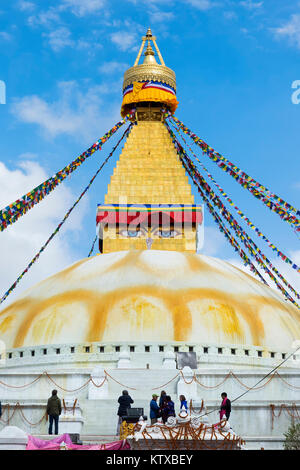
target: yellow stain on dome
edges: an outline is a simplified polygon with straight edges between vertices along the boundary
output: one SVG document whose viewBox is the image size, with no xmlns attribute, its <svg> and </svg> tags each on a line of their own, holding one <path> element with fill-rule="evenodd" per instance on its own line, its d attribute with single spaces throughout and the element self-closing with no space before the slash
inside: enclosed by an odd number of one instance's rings
<svg viewBox="0 0 300 470">
<path fill-rule="evenodd" d="M 126 298 L 122 298 L 116 302 L 114 306 L 110 312 L 108 317 L 103 340 L 119 340 L 124 341 L 125 337 L 129 339 L 134 338 L 137 340 L 141 338 L 145 340 L 153 340 L 153 331 L 155 331 L 155 339 L 156 341 L 165 339 L 166 333 L 173 337 L 174 322 L 171 316 L 165 307 L 164 303 L 159 298 L 143 294 L 139 295 L 133 294 L 129 294 Z M 116 331 L 115 325 L 118 325 L 118 331 Z"/>
<path fill-rule="evenodd" d="M 186 253 L 185 256 L 187 261 L 189 265 L 189 269 L 194 272 L 199 272 L 199 271 L 216 274 L 223 274 L 222 270 L 215 266 L 213 266 L 205 261 L 201 258 L 193 253 Z"/>
<path fill-rule="evenodd" d="M 93 316 L 93 322 L 89 341 L 100 341 L 109 337 L 110 339 L 117 338 L 120 340 L 121 331 L 123 331 L 122 336 L 124 341 L 128 338 L 134 338 L 142 340 L 160 336 L 160 339 L 182 341 L 187 340 L 191 332 L 192 325 L 189 311 L 181 301 L 177 291 L 173 291 L 158 287 L 154 289 L 152 286 L 138 286 L 115 289 L 112 293 L 105 293 L 101 296 L 102 310 L 103 317 Z M 124 328 L 130 328 L 130 337 L 125 334 Z M 182 318 L 185 317 L 184 328 L 181 328 Z M 120 325 L 124 325 L 122 330 Z"/>
<path fill-rule="evenodd" d="M 157 267 L 153 264 L 149 263 L 146 258 L 143 259 L 146 251 L 130 249 L 119 258 L 114 261 L 97 272 L 102 274 L 111 273 L 124 269 L 129 269 L 134 268 L 140 270 L 144 274 L 156 275 L 156 277 L 165 278 L 165 271 L 169 269 L 167 264 L 164 270 L 160 265 Z M 182 276 L 185 272 L 190 274 L 190 272 L 200 272 L 210 274 L 218 274 L 223 275 L 222 270 L 210 264 L 203 259 L 190 253 L 184 253 L 184 257 L 181 261 L 180 270 L 177 274 Z M 80 265 L 84 262 L 88 262 L 90 259 L 85 259 L 80 262 L 58 273 L 61 278 L 68 278 L 69 274 L 73 274 Z M 228 277 L 235 278 L 237 274 L 228 272 Z M 89 272 L 85 275 L 80 278 L 89 278 Z M 254 279 L 250 276 L 249 276 L 252 281 Z"/>
<path fill-rule="evenodd" d="M 214 336 L 224 335 L 229 342 L 238 341 L 243 342 L 245 337 L 241 320 L 244 319 L 250 329 L 253 344 L 260 344 L 264 337 L 264 325 L 260 318 L 259 310 L 266 300 L 262 299 L 257 305 L 257 310 L 250 306 L 246 297 L 242 296 L 238 301 L 220 291 L 212 289 L 187 289 L 171 290 L 158 287 L 155 291 L 151 286 L 141 286 L 116 289 L 108 293 L 98 294 L 89 290 L 81 290 L 71 291 L 39 301 L 35 299 L 28 306 L 27 312 L 16 333 L 14 347 L 33 344 L 64 343 L 90 341 L 117 340 L 133 338 L 143 340 L 156 338 L 171 341 L 186 341 L 191 339 L 197 331 L 201 331 L 204 336 L 206 331 L 212 331 Z M 130 333 L 130 337 L 125 333 L 126 328 Z"/>
<path fill-rule="evenodd" d="M 18 330 L 15 339 L 13 347 L 17 348 L 23 345 L 57 343 L 80 342 L 86 339 L 90 341 L 91 317 L 99 312 L 99 306 L 101 309 L 101 296 L 89 290 L 72 290 L 42 300 L 34 299 L 31 306 L 30 305 Z"/>
<path fill-rule="evenodd" d="M 14 320 L 15 320 L 15 316 L 9 315 L 5 318 L 4 318 L 0 324 L 0 334 L 3 333 L 7 332 L 10 328 L 12 328 Z"/>
<path fill-rule="evenodd" d="M 227 338 L 228 342 L 238 342 L 243 343 L 245 335 L 242 321 L 244 319 L 250 330 L 252 339 L 252 344 L 260 344 L 264 337 L 264 328 L 260 318 L 259 311 L 265 299 L 261 298 L 259 304 L 254 312 L 247 295 L 243 295 L 233 296 L 217 289 L 190 289 L 185 296 L 185 300 L 190 310 L 195 312 L 193 317 L 201 326 L 204 331 L 210 330 L 215 338 L 219 337 L 223 335 Z"/>
</svg>

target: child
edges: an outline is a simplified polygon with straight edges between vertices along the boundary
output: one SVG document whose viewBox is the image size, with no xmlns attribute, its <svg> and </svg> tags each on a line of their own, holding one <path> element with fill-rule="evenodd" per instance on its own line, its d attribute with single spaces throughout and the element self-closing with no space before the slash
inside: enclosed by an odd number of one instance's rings
<svg viewBox="0 0 300 470">
<path fill-rule="evenodd" d="M 179 399 L 180 401 L 180 410 L 181 412 L 184 408 L 187 413 L 188 408 L 186 399 L 184 395 L 180 395 Z"/>
</svg>

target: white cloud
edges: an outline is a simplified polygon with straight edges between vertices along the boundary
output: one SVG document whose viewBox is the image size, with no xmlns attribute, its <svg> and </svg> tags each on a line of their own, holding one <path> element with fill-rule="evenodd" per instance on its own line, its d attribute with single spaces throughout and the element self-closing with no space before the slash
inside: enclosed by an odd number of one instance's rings
<svg viewBox="0 0 300 470">
<path fill-rule="evenodd" d="M 112 33 L 110 37 L 112 42 L 117 45 L 117 47 L 123 51 L 125 51 L 129 49 L 132 49 L 135 45 L 134 49 L 136 48 L 137 40 L 137 36 L 135 32 L 117 31 L 119 32 Z"/>
<path fill-rule="evenodd" d="M 300 49 L 300 14 L 295 14 L 293 15 L 292 15 L 289 21 L 282 26 L 277 28 L 273 28 L 272 30 L 275 35 L 278 39 L 283 38 L 285 38 L 289 40 L 291 44 L 296 45 L 296 47 Z"/>
<path fill-rule="evenodd" d="M 127 0 L 131 3 L 135 4 L 139 4 L 143 3 L 147 5 L 154 6 L 156 6 L 156 4 L 163 5 L 169 5 L 174 4 L 174 0 Z"/>
<path fill-rule="evenodd" d="M 121 91 L 121 85 L 101 85 L 82 88 L 78 82 L 74 81 L 69 82 L 61 82 L 58 84 L 59 92 L 59 98 L 55 101 L 49 102 L 42 98 L 36 95 L 26 96 L 15 101 L 11 109 L 11 111 L 19 120 L 29 124 L 36 124 L 43 131 L 45 138 L 53 138 L 61 134 L 65 134 L 73 136 L 78 139 L 82 139 L 88 143 L 95 140 L 100 137 L 101 133 L 107 131 L 114 123 L 120 119 L 119 110 L 119 100 L 114 107 L 112 100 L 110 103 L 109 111 L 103 100 L 104 95 L 108 93 Z"/>
<path fill-rule="evenodd" d="M 106 1 L 104 0 L 63 0 L 61 7 L 61 9 L 66 9 L 66 8 L 70 9 L 73 14 L 80 17 L 85 15 L 90 14 L 96 13 L 103 10 L 104 5 L 105 7 Z"/>
<path fill-rule="evenodd" d="M 292 186 L 293 189 L 300 190 L 300 181 L 293 183 Z"/>
<path fill-rule="evenodd" d="M 249 266 L 244 265 L 238 254 L 235 257 L 225 258 L 223 254 L 224 248 L 228 246 L 228 242 L 222 233 L 220 233 L 218 229 L 212 226 L 205 226 L 204 231 L 204 245 L 200 252 L 201 254 L 218 257 L 237 267 L 258 280 L 260 279 L 250 270 Z M 282 258 L 269 256 L 265 249 L 263 247 L 262 250 L 268 258 L 273 266 L 274 266 L 292 287 L 298 292 L 300 291 L 300 278 L 299 273 L 288 264 L 280 259 Z M 300 250 L 291 250 L 286 252 L 286 255 L 296 264 L 300 267 Z M 270 287 L 276 291 L 281 295 L 279 290 L 274 282 L 270 278 L 268 274 L 263 269 L 259 268 L 258 269 Z M 287 288 L 281 279 L 277 277 L 278 281 L 292 297 L 295 297 L 291 291 Z M 249 255 L 247 256 L 252 260 L 254 265 L 257 266 L 257 262 Z M 269 266 L 269 270 L 275 275 L 275 274 Z M 243 243 L 241 246 L 244 251 L 245 249 Z"/>
<path fill-rule="evenodd" d="M 250 31 L 246 28 L 240 28 L 240 30 L 243 34 L 247 35 L 249 32 Z"/>
<path fill-rule="evenodd" d="M 88 52 L 90 52 L 89 49 L 101 48 L 102 46 L 99 44 L 92 44 L 89 42 L 83 39 L 79 39 L 76 44 L 76 48 L 79 50 L 88 50 Z"/>
<path fill-rule="evenodd" d="M 237 15 L 234 11 L 225 11 L 224 14 L 223 13 L 225 19 L 230 20 L 237 19 L 238 16 Z"/>
<path fill-rule="evenodd" d="M 61 14 L 68 11 L 78 17 L 82 17 L 89 14 L 95 14 L 101 12 L 106 16 L 109 14 L 107 10 L 103 10 L 107 0 L 64 0 L 57 6 L 52 6 L 46 10 L 30 16 L 27 23 L 31 26 L 37 26 L 52 27 L 54 23 L 62 24 Z M 34 9 L 35 5 L 31 2 L 23 1 L 21 0 L 19 4 L 19 8 L 24 11 L 30 11 Z"/>
<path fill-rule="evenodd" d="M 61 50 L 66 47 L 74 47 L 76 43 L 75 42 L 71 37 L 71 32 L 65 27 L 61 27 L 59 28 L 54 30 L 49 33 L 44 33 L 44 36 L 46 36 L 48 40 L 50 47 L 56 52 L 60 51 Z"/>
<path fill-rule="evenodd" d="M 9 41 L 12 39 L 12 35 L 4 31 L 1 31 L 0 34 L 0 40 Z"/>
<path fill-rule="evenodd" d="M 21 154 L 20 154 L 18 158 L 19 162 L 32 160 L 36 160 L 38 157 L 38 155 L 34 153 L 29 152 L 25 152 Z"/>
<path fill-rule="evenodd" d="M 1 259 L 0 282 L 0 297 L 4 294 L 26 267 L 49 237 L 77 197 L 63 183 L 42 201 L 14 224 L 10 226 L 0 234 L 1 238 L 0 249 Z M 83 200 L 74 210 L 70 217 L 59 233 L 52 240 L 36 262 L 21 280 L 16 289 L 1 306 L 5 306 L 25 289 L 46 277 L 53 274 L 67 266 L 76 260 L 67 240 L 69 232 L 78 232 L 81 228 L 82 218 L 86 209 L 87 200 Z M 0 207 L 2 208 L 46 180 L 49 176 L 38 162 L 22 160 L 15 169 L 10 169 L 0 162 Z"/>
<path fill-rule="evenodd" d="M 123 73 L 126 69 L 130 67 L 127 63 L 124 63 L 115 61 L 112 61 L 108 62 L 104 62 L 98 69 L 99 72 L 103 74 L 108 74 Z"/>
<path fill-rule="evenodd" d="M 215 3 L 210 0 L 186 0 L 186 2 L 197 9 L 201 11 L 205 11 L 215 6 Z"/>
<path fill-rule="evenodd" d="M 156 11 L 151 12 L 151 19 L 154 23 L 158 23 L 163 22 L 161 23 L 167 22 L 173 20 L 174 16 L 174 13 L 172 12 L 166 12 L 158 10 Z"/>
<path fill-rule="evenodd" d="M 53 23 L 57 23 L 60 22 L 60 17 L 55 8 L 50 8 L 49 10 L 40 12 L 36 15 L 33 15 L 28 18 L 28 24 L 33 27 L 35 26 L 52 27 Z"/>
<path fill-rule="evenodd" d="M 22 11 L 31 11 L 35 9 L 35 4 L 32 2 L 27 1 L 23 0 L 20 0 L 17 5 L 17 8 Z"/>
<path fill-rule="evenodd" d="M 299 292 L 300 290 L 300 277 L 296 270 L 295 270 L 288 264 L 284 262 L 279 258 L 270 258 L 268 258 L 272 264 L 295 290 Z M 244 265 L 239 259 L 227 259 L 226 261 L 244 271 L 259 281 L 259 278 L 251 272 L 249 267 Z M 274 282 L 270 278 L 268 274 L 262 269 L 258 269 L 270 287 L 276 291 L 280 295 L 282 295 Z M 294 250 L 286 253 L 289 258 L 295 263 L 299 266 L 300 264 L 300 250 Z M 293 297 L 295 297 L 293 293 L 287 288 L 281 279 L 277 277 L 278 281 L 287 292 Z M 269 268 L 273 275 L 276 274 Z M 255 266 L 257 266 L 256 260 L 254 262 Z"/>
<path fill-rule="evenodd" d="M 256 2 L 252 0 L 244 0 L 240 2 L 240 5 L 244 7 L 249 10 L 255 10 L 260 9 L 263 5 L 263 1 L 257 2 Z"/>
<path fill-rule="evenodd" d="M 200 253 L 209 256 L 219 256 L 220 253 L 227 242 L 226 241 L 223 234 L 218 229 L 214 227 L 209 226 L 205 226 L 204 229 L 204 243 L 203 248 Z"/>
<path fill-rule="evenodd" d="M 97 0 L 97 5 L 93 2 L 82 2 L 70 1 L 65 0 L 64 4 L 57 7 L 51 7 L 45 11 L 40 11 L 39 13 L 29 16 L 28 21 L 29 26 L 34 27 L 38 27 L 42 29 L 42 36 L 47 39 L 48 42 L 53 51 L 59 52 L 67 47 L 70 47 L 77 50 L 85 50 L 89 56 L 93 56 L 102 45 L 92 41 L 90 38 L 94 34 L 90 34 L 88 38 L 85 36 L 80 38 L 72 37 L 72 31 L 63 23 L 62 13 L 69 7 L 75 8 L 73 12 L 75 15 L 78 6 L 78 15 L 80 15 L 93 10 L 91 9 L 101 5 Z"/>
<path fill-rule="evenodd" d="M 249 266 L 245 266 L 241 260 L 237 257 L 238 258 L 233 258 L 225 259 L 225 261 L 236 267 L 250 275 L 254 278 L 254 279 L 259 280 L 258 276 L 257 276 L 250 270 Z"/>
</svg>

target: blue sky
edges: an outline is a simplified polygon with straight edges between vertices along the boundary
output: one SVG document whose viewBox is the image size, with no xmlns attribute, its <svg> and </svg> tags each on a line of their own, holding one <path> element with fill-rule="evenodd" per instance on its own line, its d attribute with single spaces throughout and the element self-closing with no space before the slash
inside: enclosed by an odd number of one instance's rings
<svg viewBox="0 0 300 470">
<path fill-rule="evenodd" d="M 176 115 L 210 145 L 249 174 L 292 204 L 299 207 L 300 185 L 300 104 L 292 103 L 292 83 L 300 78 L 300 2 L 265 1 L 195 0 L 163 0 L 159 1 L 57 0 L 50 1 L 0 0 L 0 79 L 6 83 L 6 104 L 0 104 L 0 207 L 5 206 L 62 168 L 92 144 L 120 119 L 123 73 L 134 61 L 143 36 L 150 25 L 167 65 L 176 72 L 179 105 Z M 3 270 L 0 276 L 0 287 L 3 294 L 33 257 L 86 185 L 114 143 L 114 139 L 84 165 L 56 191 L 21 220 L 0 235 L 2 239 L 0 246 Z M 16 295 L 37 281 L 87 255 L 95 235 L 95 215 L 97 203 L 103 202 L 110 175 L 117 161 L 113 159 L 97 179 L 87 197 L 74 212 L 52 245 L 18 286 Z M 300 263 L 299 241 L 288 224 L 284 223 L 209 161 L 203 160 L 216 179 L 237 204 L 279 249 Z M 238 263 L 238 259 L 206 212 L 204 253 Z M 296 287 L 300 287 L 299 275 L 278 260 L 277 266 Z M 250 232 L 248 232 L 273 262 L 275 255 Z"/>
</svg>

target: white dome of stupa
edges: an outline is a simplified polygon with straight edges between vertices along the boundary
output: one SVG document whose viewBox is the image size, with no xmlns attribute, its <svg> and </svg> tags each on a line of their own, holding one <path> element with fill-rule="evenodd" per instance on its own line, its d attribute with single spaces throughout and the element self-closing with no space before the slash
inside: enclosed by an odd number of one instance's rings
<svg viewBox="0 0 300 470">
<path fill-rule="evenodd" d="M 167 342 L 182 341 L 200 343 L 228 344 L 261 346 L 265 348 L 290 348 L 293 341 L 300 338 L 300 315 L 297 309 L 283 300 L 279 294 L 239 269 L 222 260 L 197 254 L 153 250 L 139 251 L 132 250 L 99 255 L 78 262 L 32 287 L 0 313 L 0 334 L 8 349 L 36 345 L 121 341 L 131 337 L 138 341 L 163 341 Z"/>
</svg>

